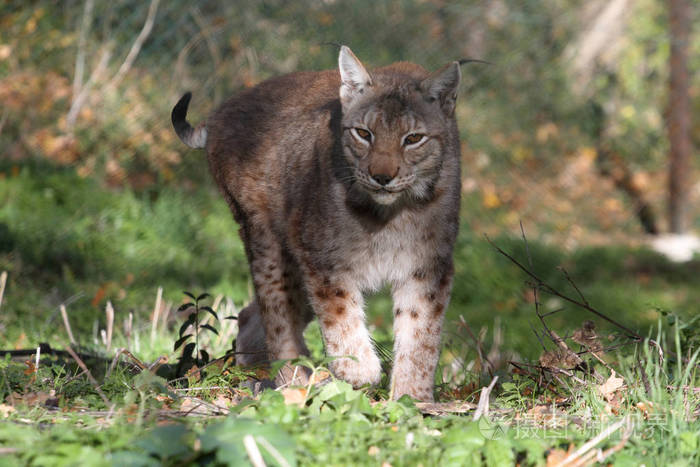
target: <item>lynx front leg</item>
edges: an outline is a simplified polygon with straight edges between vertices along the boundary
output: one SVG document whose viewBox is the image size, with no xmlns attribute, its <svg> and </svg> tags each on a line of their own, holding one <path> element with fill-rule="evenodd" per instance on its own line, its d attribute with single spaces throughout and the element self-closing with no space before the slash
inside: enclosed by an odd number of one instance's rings
<svg viewBox="0 0 700 467">
<path fill-rule="evenodd" d="M 444 312 L 448 302 L 453 273 L 451 264 L 443 267 L 441 271 L 427 273 L 421 270 L 417 271 L 406 281 L 395 286 L 393 290 L 394 308 L 394 364 L 392 374 L 392 384 L 393 398 L 397 399 L 403 395 L 407 394 L 421 401 L 433 401 L 434 374 L 439 359 L 441 334 Z"/>
<path fill-rule="evenodd" d="M 330 363 L 330 368 L 334 375 L 357 388 L 366 384 L 378 384 L 381 376 L 381 364 L 371 343 L 370 336 L 365 324 L 362 294 L 343 280 L 311 274 L 308 287 L 315 312 L 318 317 L 328 356 L 341 357 L 350 356 L 355 358 L 337 358 Z"/>
</svg>

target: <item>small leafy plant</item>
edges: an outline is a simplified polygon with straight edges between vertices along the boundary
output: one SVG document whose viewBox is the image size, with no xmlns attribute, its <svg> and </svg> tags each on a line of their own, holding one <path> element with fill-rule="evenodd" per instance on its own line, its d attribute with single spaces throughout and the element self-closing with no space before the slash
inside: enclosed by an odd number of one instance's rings
<svg viewBox="0 0 700 467">
<path fill-rule="evenodd" d="M 218 331 L 214 327 L 209 324 L 200 324 L 201 313 L 210 313 L 218 323 L 219 319 L 215 311 L 209 306 L 203 306 L 199 303 L 211 296 L 207 293 L 203 293 L 196 297 L 190 292 L 184 291 L 183 293 L 194 301 L 185 303 L 178 308 L 178 312 L 183 312 L 194 309 L 180 327 L 178 340 L 174 343 L 174 351 L 176 351 L 194 335 L 194 342 L 189 342 L 184 346 L 182 355 L 180 358 L 180 369 L 187 369 L 193 366 L 200 367 L 207 364 L 210 360 L 210 356 L 206 350 L 200 348 L 199 343 L 200 330 L 213 332 L 218 335 Z M 191 325 L 195 333 L 185 334 Z"/>
</svg>

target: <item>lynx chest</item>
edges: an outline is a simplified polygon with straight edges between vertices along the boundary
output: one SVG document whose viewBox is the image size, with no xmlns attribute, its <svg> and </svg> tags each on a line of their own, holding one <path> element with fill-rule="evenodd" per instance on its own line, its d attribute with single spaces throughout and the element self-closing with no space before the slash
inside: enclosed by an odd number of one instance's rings
<svg viewBox="0 0 700 467">
<path fill-rule="evenodd" d="M 414 216 L 406 214 L 399 216 L 383 228 L 375 232 L 355 237 L 348 258 L 348 265 L 355 280 L 363 290 L 372 291 L 377 290 L 387 283 L 393 284 L 401 282 L 423 266 L 433 255 L 435 248 L 431 245 L 429 227 Z"/>
</svg>

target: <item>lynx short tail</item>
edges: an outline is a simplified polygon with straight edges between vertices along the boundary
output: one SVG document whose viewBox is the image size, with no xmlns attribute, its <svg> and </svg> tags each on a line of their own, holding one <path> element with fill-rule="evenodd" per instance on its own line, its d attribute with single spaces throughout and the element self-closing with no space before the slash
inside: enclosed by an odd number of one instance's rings
<svg viewBox="0 0 700 467">
<path fill-rule="evenodd" d="M 194 129 L 186 119 L 187 110 L 192 95 L 191 92 L 186 92 L 180 99 L 174 107 L 171 114 L 172 123 L 176 133 L 183 143 L 192 148 L 204 148 L 207 140 L 207 130 L 203 123 L 199 125 Z"/>
</svg>

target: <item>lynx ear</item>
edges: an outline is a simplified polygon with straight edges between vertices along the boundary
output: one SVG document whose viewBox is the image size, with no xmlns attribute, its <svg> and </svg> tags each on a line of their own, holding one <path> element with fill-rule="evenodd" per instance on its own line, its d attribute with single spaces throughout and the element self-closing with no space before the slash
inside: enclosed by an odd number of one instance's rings
<svg viewBox="0 0 700 467">
<path fill-rule="evenodd" d="M 459 62 L 454 61 L 433 73 L 421 83 L 421 88 L 429 99 L 439 101 L 442 108 L 446 115 L 451 116 L 454 112 L 461 75 Z"/>
<path fill-rule="evenodd" d="M 356 98 L 364 92 L 368 87 L 372 86 L 372 79 L 362 64 L 348 47 L 343 45 L 341 48 L 339 56 L 339 69 L 341 78 L 340 95 L 340 99 L 343 106 L 347 106 Z"/>
</svg>

